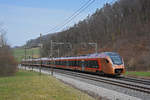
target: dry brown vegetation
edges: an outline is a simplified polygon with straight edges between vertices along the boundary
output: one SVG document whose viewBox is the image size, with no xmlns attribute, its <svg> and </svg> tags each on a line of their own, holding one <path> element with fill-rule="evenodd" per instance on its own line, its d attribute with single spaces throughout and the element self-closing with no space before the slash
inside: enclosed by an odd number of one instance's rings
<svg viewBox="0 0 150 100">
<path fill-rule="evenodd" d="M 7 43 L 6 38 L 5 39 L 6 32 L 2 27 L 1 25 L 0 27 L 0 76 L 8 76 L 12 75 L 16 72 L 17 68 L 17 62 L 16 62 L 14 57 L 12 53 L 12 51 L 10 47 Z"/>
<path fill-rule="evenodd" d="M 9 46 L 2 46 L 4 47 L 0 48 L 0 76 L 9 76 L 14 74 L 17 70 L 17 63 L 14 58 L 14 57 L 11 52 L 11 50 Z"/>
<path fill-rule="evenodd" d="M 60 56 L 85 54 L 94 52 L 94 47 L 90 45 L 87 44 L 90 42 L 94 42 L 98 43 L 99 52 L 108 51 L 110 51 L 119 52 L 122 57 L 123 57 L 125 61 L 125 65 L 128 70 L 149 70 L 150 68 L 150 60 L 149 62 L 150 56 L 150 27 L 149 29 L 150 23 L 150 15 L 149 11 L 150 7 L 150 0 L 119 0 L 112 4 L 105 4 L 103 8 L 99 9 L 92 15 L 87 17 L 87 18 L 70 28 L 61 32 L 50 35 L 44 36 L 43 39 L 44 48 L 42 50 L 42 55 L 45 57 L 49 55 L 51 40 L 58 42 L 67 42 L 71 43 L 73 47 L 72 49 L 68 48 L 64 45 L 62 45 L 59 47 L 55 46 L 53 50 L 57 50 L 57 48 L 61 48 L 60 55 Z M 33 40 L 28 42 L 28 44 L 35 42 Z M 39 39 L 34 40 L 37 42 Z M 57 55 L 57 52 L 54 54 Z"/>
</svg>

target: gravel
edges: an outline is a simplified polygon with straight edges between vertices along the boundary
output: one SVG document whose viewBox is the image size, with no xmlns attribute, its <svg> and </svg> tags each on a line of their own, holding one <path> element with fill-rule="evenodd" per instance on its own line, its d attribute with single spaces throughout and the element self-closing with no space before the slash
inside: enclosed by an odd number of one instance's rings
<svg viewBox="0 0 150 100">
<path fill-rule="evenodd" d="M 98 96 L 112 100 L 150 100 L 150 94 L 148 94 L 136 91 L 133 90 L 120 87 L 108 84 L 94 81 L 90 80 L 84 79 L 77 77 L 67 75 L 54 72 L 53 75 L 55 77 L 59 79 L 68 84 L 72 85 L 72 86 L 77 88 L 83 91 L 85 91 L 89 94 L 94 94 Z M 50 70 L 48 71 L 42 70 L 42 73 L 49 74 L 51 74 Z M 34 71 L 39 71 L 39 69 L 34 68 Z M 27 70 L 31 70 L 29 69 L 27 68 Z"/>
</svg>

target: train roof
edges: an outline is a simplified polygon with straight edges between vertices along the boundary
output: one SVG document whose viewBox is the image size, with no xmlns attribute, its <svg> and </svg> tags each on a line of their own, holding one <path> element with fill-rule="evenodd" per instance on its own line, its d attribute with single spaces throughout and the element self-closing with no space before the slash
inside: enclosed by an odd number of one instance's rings
<svg viewBox="0 0 150 100">
<path fill-rule="evenodd" d="M 107 56 L 118 55 L 120 55 L 118 53 L 114 52 L 104 52 L 100 53 L 88 54 L 83 56 L 69 57 L 63 57 L 53 58 L 53 60 L 58 60 L 71 59 L 83 59 L 87 58 L 85 59 L 90 58 L 106 58 Z M 39 59 L 34 59 L 34 60 L 34 61 L 45 60 L 52 60 L 52 58 L 37 58 Z M 27 59 L 26 61 L 32 61 L 33 59 Z M 26 60 L 22 60 L 24 61 Z"/>
</svg>

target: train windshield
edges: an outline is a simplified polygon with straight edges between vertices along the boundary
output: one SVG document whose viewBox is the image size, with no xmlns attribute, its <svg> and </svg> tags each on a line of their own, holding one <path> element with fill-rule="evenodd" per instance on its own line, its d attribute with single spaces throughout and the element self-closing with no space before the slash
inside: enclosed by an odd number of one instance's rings
<svg viewBox="0 0 150 100">
<path fill-rule="evenodd" d="M 110 56 L 112 60 L 113 64 L 115 64 L 119 65 L 123 64 L 122 60 L 120 56 Z"/>
<path fill-rule="evenodd" d="M 113 63 L 114 64 L 119 65 L 123 64 L 122 59 L 119 54 L 115 53 L 110 53 L 107 55 L 109 55 Z"/>
</svg>

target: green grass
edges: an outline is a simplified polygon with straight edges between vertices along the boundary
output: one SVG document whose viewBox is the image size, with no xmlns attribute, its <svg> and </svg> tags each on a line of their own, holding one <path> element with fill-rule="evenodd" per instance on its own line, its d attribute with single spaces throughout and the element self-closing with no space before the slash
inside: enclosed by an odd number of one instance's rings
<svg viewBox="0 0 150 100">
<path fill-rule="evenodd" d="M 145 72 L 139 71 L 141 72 L 135 71 L 136 72 L 132 71 L 130 72 L 126 72 L 126 76 L 127 75 L 140 76 L 150 77 L 150 72 Z"/>
<path fill-rule="evenodd" d="M 13 48 L 13 53 L 18 62 L 20 62 L 22 58 L 24 58 L 25 51 L 24 48 L 15 48 L 14 50 Z M 32 49 L 33 51 L 33 56 L 34 58 L 38 58 L 40 54 L 39 48 L 34 48 L 30 49 L 27 49 L 26 52 L 27 57 L 30 57 L 28 56 L 32 57 Z"/>
<path fill-rule="evenodd" d="M 43 75 L 39 76 L 39 73 L 26 71 L 18 71 L 15 76 L 7 77 L 0 77 L 0 100 L 93 100 L 93 98 L 92 98 L 86 94 L 83 93 L 69 86 L 62 83 L 58 80 L 52 77 L 47 75 Z"/>
</svg>

